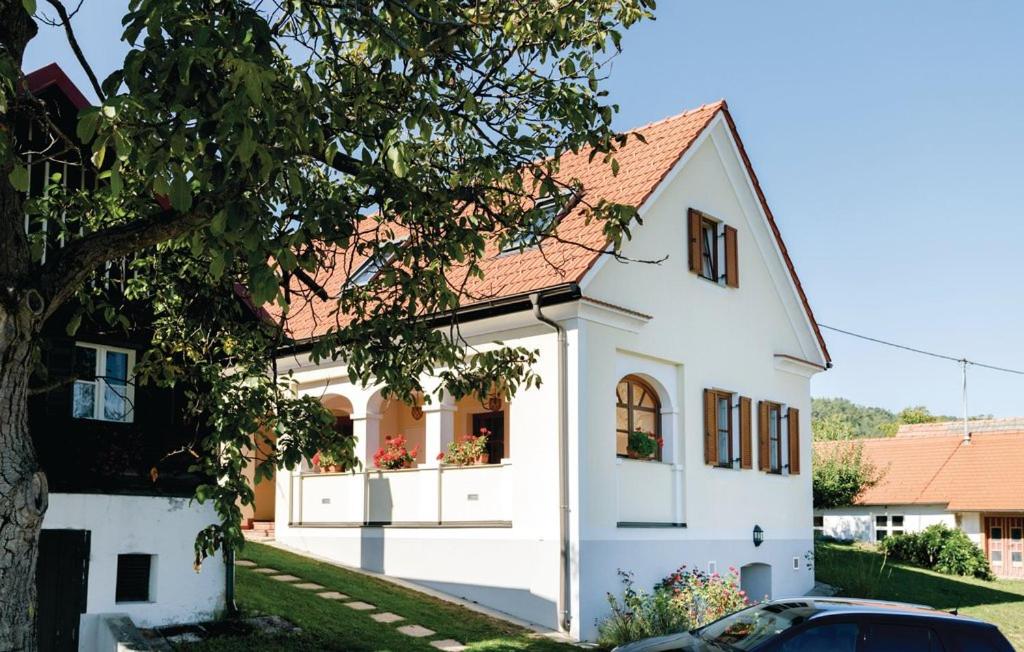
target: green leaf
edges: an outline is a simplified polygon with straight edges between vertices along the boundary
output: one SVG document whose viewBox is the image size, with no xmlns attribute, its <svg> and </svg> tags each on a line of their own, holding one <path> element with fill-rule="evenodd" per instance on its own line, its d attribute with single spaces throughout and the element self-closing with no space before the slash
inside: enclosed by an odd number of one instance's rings
<svg viewBox="0 0 1024 652">
<path fill-rule="evenodd" d="M 238 148 L 238 154 L 243 163 L 248 163 L 251 159 L 256 149 L 256 144 L 252 137 L 252 133 L 249 127 L 245 126 Z"/>
<path fill-rule="evenodd" d="M 188 181 L 183 172 L 177 172 L 174 177 L 171 184 L 169 197 L 172 207 L 179 212 L 184 212 L 189 210 L 192 205 L 192 196 Z"/>
<path fill-rule="evenodd" d="M 15 189 L 22 192 L 27 192 L 29 189 L 29 173 L 27 168 L 17 163 L 11 170 L 8 176 L 8 180 Z"/>
<path fill-rule="evenodd" d="M 106 147 L 106 140 L 95 147 L 91 159 L 91 160 L 95 168 L 101 168 L 105 159 Z"/>
<path fill-rule="evenodd" d="M 81 113 L 79 119 L 76 129 L 76 135 L 81 141 L 87 143 L 91 141 L 95 134 L 99 116 L 99 112 L 95 109 L 89 109 Z"/>
<path fill-rule="evenodd" d="M 34 14 L 36 10 L 37 5 L 36 0 L 22 0 L 22 5 L 26 12 L 30 14 Z"/>
<path fill-rule="evenodd" d="M 166 197 L 170 195 L 170 186 L 167 181 L 163 176 L 156 176 L 153 181 L 153 191 L 157 194 Z"/>
<path fill-rule="evenodd" d="M 404 157 L 403 148 L 397 145 L 389 148 L 387 152 L 387 159 L 389 164 L 389 168 L 394 175 L 400 178 L 404 178 L 408 172 L 408 167 Z"/>
<path fill-rule="evenodd" d="M 112 197 L 116 197 L 120 195 L 123 189 L 123 179 L 120 173 L 117 169 L 112 169 L 110 177 L 110 189 Z"/>
</svg>

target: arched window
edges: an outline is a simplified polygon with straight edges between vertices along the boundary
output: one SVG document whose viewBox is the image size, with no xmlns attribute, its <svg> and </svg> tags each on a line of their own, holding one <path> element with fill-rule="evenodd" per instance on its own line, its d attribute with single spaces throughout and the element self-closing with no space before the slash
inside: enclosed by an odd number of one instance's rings
<svg viewBox="0 0 1024 652">
<path fill-rule="evenodd" d="M 649 433 L 660 441 L 661 435 L 661 405 L 656 391 L 647 383 L 638 377 L 630 375 L 622 379 L 618 384 L 616 390 L 616 454 L 624 457 L 629 455 L 628 442 L 630 433 L 636 431 Z M 661 460 L 661 446 L 658 445 L 653 459 Z"/>
</svg>

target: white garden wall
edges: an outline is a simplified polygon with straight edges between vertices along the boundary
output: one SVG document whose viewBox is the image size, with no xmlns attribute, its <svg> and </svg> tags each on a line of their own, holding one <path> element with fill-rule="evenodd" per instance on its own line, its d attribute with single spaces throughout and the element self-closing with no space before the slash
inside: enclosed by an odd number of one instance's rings
<svg viewBox="0 0 1024 652">
<path fill-rule="evenodd" d="M 225 568 L 220 555 L 207 559 L 198 573 L 193 569 L 195 536 L 204 527 L 217 521 L 212 506 L 195 504 L 186 498 L 118 495 L 52 493 L 43 524 L 43 529 L 70 529 L 91 531 L 86 614 L 82 616 L 80 638 L 85 650 L 97 637 L 98 614 L 119 613 L 128 615 L 136 625 L 144 627 L 197 622 L 214 618 L 224 607 Z M 118 554 L 137 553 L 154 555 L 149 603 L 116 603 L 115 596 Z"/>
</svg>

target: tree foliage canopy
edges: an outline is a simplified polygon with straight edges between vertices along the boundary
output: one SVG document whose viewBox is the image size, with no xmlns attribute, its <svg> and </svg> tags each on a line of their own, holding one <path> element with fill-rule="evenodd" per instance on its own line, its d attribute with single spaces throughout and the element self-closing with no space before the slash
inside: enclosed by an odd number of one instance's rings
<svg viewBox="0 0 1024 652">
<path fill-rule="evenodd" d="M 827 448 L 815 446 L 813 454 L 813 467 L 812 480 L 813 504 L 816 509 L 828 509 L 852 505 L 857 497 L 865 490 L 878 483 L 885 472 L 863 458 L 863 444 L 855 441 L 836 442 Z"/>
<path fill-rule="evenodd" d="M 203 533 L 197 543 L 197 559 L 241 540 L 237 499 L 252 501 L 241 471 L 250 463 L 253 433 L 275 431 L 278 444 L 259 464 L 257 478 L 293 465 L 334 440 L 329 414 L 313 399 L 294 396 L 286 379 L 275 377 L 271 367 L 296 301 L 287 279 L 315 276 L 333 262 L 332 252 L 342 247 L 395 262 L 366 285 L 330 298 L 351 321 L 340 323 L 312 346 L 313 359 L 341 358 L 354 379 L 374 379 L 400 399 L 420 394 L 420 378 L 431 372 L 443 378 L 440 389 L 459 396 L 499 384 L 506 393 L 541 381 L 530 369 L 536 353 L 514 347 L 475 352 L 419 316 L 452 312 L 463 298 L 447 273 L 456 266 L 477 277 L 487 239 L 510 242 L 539 228 L 537 197 L 586 203 L 576 180 L 557 177 L 559 154 L 590 147 L 594 158 L 617 169 L 613 150 L 624 140 L 610 126 L 615 111 L 600 88 L 605 65 L 618 49 L 622 29 L 651 16 L 654 0 L 362 0 L 345 3 L 328 0 L 132 0 L 122 22 L 129 51 L 120 69 L 97 72 L 81 57 L 100 103 L 80 113 L 75 134 L 60 133 L 44 104 L 24 91 L 23 50 L 36 33 L 32 12 L 57 11 L 57 22 L 74 38 L 70 14 L 59 0 L 22 0 L 0 8 L 0 167 L 4 311 L 25 320 L 0 343 L 0 353 L 38 336 L 44 323 L 68 303 L 131 330 L 118 302 L 87 279 L 107 261 L 128 257 L 131 269 L 125 295 L 152 305 L 153 347 L 139 359 L 137 381 L 193 386 L 191 408 L 206 418 L 212 434 L 193 445 L 197 465 L 217 481 L 200 488 L 199 499 L 213 500 L 224 522 Z M 77 149 L 101 171 L 99 188 L 65 193 L 57 183 L 44 195 L 25 200 L 28 161 L 11 125 L 24 119 L 54 135 L 57 158 Z M 635 209 L 597 201 L 586 205 L 616 248 L 627 235 Z M 41 241 L 24 230 L 25 215 L 64 243 L 41 260 Z M 275 304 L 281 319 L 254 318 L 237 299 L 241 286 L 253 305 Z M 36 472 L 32 454 L 18 456 L 9 486 L 21 486 Z M 105 11 L 101 3 L 85 3 L 80 12 Z M 409 234 L 399 242 L 393 235 L 397 226 Z M 9 432 L 28 430 L 20 421 Z"/>
</svg>

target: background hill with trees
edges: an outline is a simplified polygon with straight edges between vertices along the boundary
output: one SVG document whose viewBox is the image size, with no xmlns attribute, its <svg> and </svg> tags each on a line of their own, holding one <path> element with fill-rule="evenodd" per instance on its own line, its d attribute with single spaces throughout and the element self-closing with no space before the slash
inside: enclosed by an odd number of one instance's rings
<svg viewBox="0 0 1024 652">
<path fill-rule="evenodd" d="M 878 407 L 861 405 L 844 398 L 812 398 L 812 429 L 815 440 L 821 441 L 870 437 L 886 437 L 895 435 L 900 425 L 926 423 L 956 420 L 961 417 L 942 415 L 933 415 L 925 406 L 915 406 L 907 407 L 897 413 Z M 970 419 L 992 418 L 990 415 L 976 415 Z"/>
</svg>

